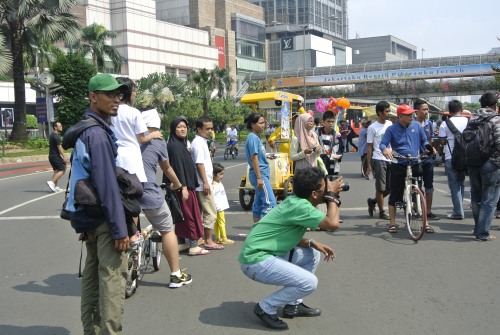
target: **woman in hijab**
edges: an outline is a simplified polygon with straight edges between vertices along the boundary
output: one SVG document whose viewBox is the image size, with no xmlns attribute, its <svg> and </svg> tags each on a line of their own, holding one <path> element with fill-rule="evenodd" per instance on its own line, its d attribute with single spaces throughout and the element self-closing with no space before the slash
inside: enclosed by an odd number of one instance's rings
<svg viewBox="0 0 500 335">
<path fill-rule="evenodd" d="M 170 164 L 183 187 L 175 193 L 179 200 L 184 216 L 184 221 L 175 222 L 175 232 L 178 237 L 185 240 L 185 247 L 189 249 L 189 255 L 193 256 L 200 255 L 205 255 L 210 252 L 198 246 L 198 240 L 202 237 L 204 232 L 196 194 L 195 190 L 198 185 L 195 167 L 189 151 L 190 144 L 187 138 L 188 132 L 188 120 L 183 116 L 181 116 L 171 122 L 170 127 L 170 135 L 168 140 L 167 147 Z M 182 250 L 182 243 L 178 246 Z"/>
<path fill-rule="evenodd" d="M 295 170 L 303 169 L 307 167 L 317 167 L 317 160 L 321 151 L 321 147 L 319 143 L 317 135 L 314 131 L 315 124 L 314 123 L 314 118 L 308 113 L 298 115 L 294 128 L 294 135 L 291 142 L 290 155 L 291 160 L 294 161 L 295 166 Z"/>
</svg>

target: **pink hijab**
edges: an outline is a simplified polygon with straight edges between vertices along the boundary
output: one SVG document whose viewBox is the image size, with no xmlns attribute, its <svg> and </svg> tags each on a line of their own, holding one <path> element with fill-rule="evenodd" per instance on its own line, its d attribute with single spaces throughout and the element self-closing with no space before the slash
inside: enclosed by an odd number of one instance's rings
<svg viewBox="0 0 500 335">
<path fill-rule="evenodd" d="M 318 142 L 317 134 L 314 132 L 314 128 L 308 131 L 306 128 L 309 119 L 313 118 L 309 113 L 299 115 L 297 119 L 295 124 L 294 131 L 299 143 L 300 149 L 302 151 L 308 148 L 313 148 L 317 146 Z M 316 152 L 312 152 L 311 154 L 307 155 L 305 159 L 314 167 L 317 166 L 317 157 Z"/>
</svg>

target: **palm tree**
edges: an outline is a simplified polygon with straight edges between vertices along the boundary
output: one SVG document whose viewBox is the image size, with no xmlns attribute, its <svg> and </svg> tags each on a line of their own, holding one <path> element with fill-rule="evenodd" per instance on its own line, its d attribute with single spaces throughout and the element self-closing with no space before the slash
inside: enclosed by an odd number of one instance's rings
<svg viewBox="0 0 500 335">
<path fill-rule="evenodd" d="M 215 77 L 212 71 L 209 72 L 208 70 L 204 68 L 199 71 L 192 71 L 189 76 L 189 80 L 193 83 L 198 90 L 199 94 L 202 99 L 202 105 L 204 116 L 208 116 L 208 101 L 212 92 L 216 86 L 216 82 Z"/>
<path fill-rule="evenodd" d="M 173 74 L 163 73 L 152 73 L 145 77 L 142 78 L 136 82 L 138 94 L 136 100 L 136 104 L 143 109 L 143 102 L 147 102 L 155 108 L 157 108 L 160 113 L 166 113 L 173 102 L 181 100 L 187 93 L 187 87 L 186 82 L 180 79 Z M 146 96 L 150 95 L 149 98 Z"/>
<path fill-rule="evenodd" d="M 232 83 L 234 82 L 233 78 L 231 78 L 230 73 L 230 69 L 228 68 L 219 68 L 217 65 L 212 72 L 215 78 L 218 91 L 217 95 L 220 98 L 226 97 L 227 93 L 231 91 L 232 87 Z"/>
<path fill-rule="evenodd" d="M 83 56 L 91 54 L 93 64 L 99 72 L 105 72 L 105 57 L 109 58 L 113 64 L 114 70 L 118 72 L 124 59 L 115 48 L 110 45 L 106 44 L 106 41 L 117 37 L 118 33 L 113 31 L 108 30 L 102 25 L 95 23 L 88 26 L 83 29 L 82 38 L 78 47 Z"/>
<path fill-rule="evenodd" d="M 5 44 L 5 41 L 4 36 L 0 35 L 0 74 L 3 74 L 10 70 L 11 64 L 12 66 L 12 58 Z"/>
<path fill-rule="evenodd" d="M 81 29 L 78 17 L 69 12 L 78 1 L 74 0 L 47 1 L 43 0 L 1 0 L 0 5 L 0 30 L 9 41 L 13 62 L 14 96 L 15 96 L 14 111 L 15 118 L 10 140 L 24 142 L 27 138 L 26 127 L 25 86 L 23 54 L 28 44 L 37 45 L 36 36 L 41 37 L 43 42 L 65 41 L 69 43 L 75 43 L 80 33 Z"/>
</svg>

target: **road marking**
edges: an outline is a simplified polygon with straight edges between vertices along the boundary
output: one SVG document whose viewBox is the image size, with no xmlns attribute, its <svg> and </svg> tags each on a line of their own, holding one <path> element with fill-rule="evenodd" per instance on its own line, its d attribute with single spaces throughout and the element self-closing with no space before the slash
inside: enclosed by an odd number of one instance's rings
<svg viewBox="0 0 500 335">
<path fill-rule="evenodd" d="M 59 192 L 55 192 L 57 193 L 52 193 L 44 196 L 33 199 L 17 205 L 7 209 L 0 212 L 0 215 L 2 215 L 8 212 L 23 206 L 36 201 L 41 200 L 45 198 L 50 197 L 54 195 L 61 193 Z"/>
<path fill-rule="evenodd" d="M 2 178 L 0 180 L 1 181 L 12 179 L 34 175 L 49 172 L 53 172 L 50 170 L 41 170 L 33 173 L 21 175 L 15 176 L 10 177 Z"/>
</svg>

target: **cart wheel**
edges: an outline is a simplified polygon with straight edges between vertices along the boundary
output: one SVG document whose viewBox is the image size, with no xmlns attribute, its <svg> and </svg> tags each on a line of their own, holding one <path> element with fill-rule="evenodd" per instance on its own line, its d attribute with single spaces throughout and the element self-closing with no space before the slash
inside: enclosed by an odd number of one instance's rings
<svg viewBox="0 0 500 335">
<path fill-rule="evenodd" d="M 284 183 L 282 196 L 284 201 L 287 197 L 288 196 L 293 194 L 293 177 L 289 177 Z"/>
<path fill-rule="evenodd" d="M 245 210 L 251 210 L 253 205 L 254 200 L 255 192 L 254 190 L 248 190 L 240 188 L 239 191 L 239 199 L 241 207 Z M 244 187 L 247 181 L 243 180 L 242 180 L 240 184 L 240 187 Z"/>
</svg>

